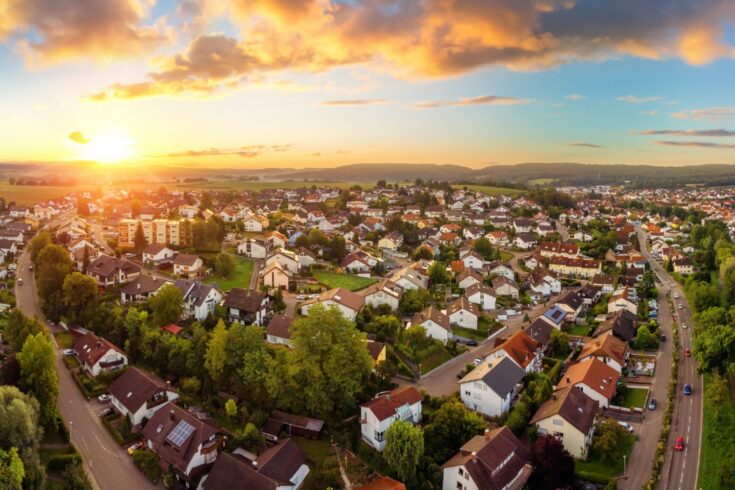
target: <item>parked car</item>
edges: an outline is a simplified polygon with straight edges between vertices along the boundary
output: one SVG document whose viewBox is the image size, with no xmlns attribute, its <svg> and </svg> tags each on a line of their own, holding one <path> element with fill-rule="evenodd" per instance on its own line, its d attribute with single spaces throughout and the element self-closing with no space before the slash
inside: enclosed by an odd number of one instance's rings
<svg viewBox="0 0 735 490">
<path fill-rule="evenodd" d="M 683 451 L 684 447 L 684 442 L 683 437 L 679 436 L 676 440 L 674 445 L 674 449 L 677 451 Z"/>
<path fill-rule="evenodd" d="M 143 445 L 142 441 L 139 441 L 129 446 L 127 450 L 128 454 L 132 456 L 134 452 L 142 448 L 144 446 Z"/>
<path fill-rule="evenodd" d="M 667 338 L 665 334 L 661 334 L 660 336 L 660 340 L 661 342 L 665 342 Z"/>
<path fill-rule="evenodd" d="M 110 401 L 111 400 L 111 396 L 109 394 L 105 393 L 106 394 L 99 395 L 97 398 L 100 403 L 106 403 Z"/>
<path fill-rule="evenodd" d="M 30 271 L 33 271 L 33 264 L 30 264 L 28 267 L 29 272 Z"/>
<path fill-rule="evenodd" d="M 688 347 L 687 349 L 685 349 L 684 353 L 685 357 L 691 357 L 691 351 Z"/>
<path fill-rule="evenodd" d="M 112 407 L 108 407 L 101 411 L 99 414 L 100 417 L 106 417 L 115 413 L 115 411 Z"/>
<path fill-rule="evenodd" d="M 473 362 L 473 363 L 475 366 L 479 366 L 484 360 L 481 358 L 476 358 Z"/>
<path fill-rule="evenodd" d="M 657 402 L 655 398 L 651 398 L 649 401 L 648 405 L 648 409 L 651 410 L 655 410 L 657 406 Z"/>
<path fill-rule="evenodd" d="M 683 324 L 682 327 L 683 329 L 687 329 L 687 325 L 685 324 Z"/>
<path fill-rule="evenodd" d="M 470 339 L 466 341 L 465 344 L 469 346 L 477 346 L 478 344 L 478 342 L 474 340 Z"/>
<path fill-rule="evenodd" d="M 634 431 L 634 429 L 629 423 L 622 421 L 618 421 L 619 426 L 620 425 L 626 430 L 631 433 L 635 432 Z"/>
<path fill-rule="evenodd" d="M 458 379 L 462 379 L 466 374 L 465 370 L 462 370 L 457 373 L 457 377 Z"/>
<path fill-rule="evenodd" d="M 683 394 L 688 396 L 692 394 L 692 389 L 691 385 L 687 383 L 686 385 L 685 383 L 683 390 Z"/>
<path fill-rule="evenodd" d="M 679 310 L 683 309 L 683 305 L 681 304 L 679 304 L 678 307 L 678 309 L 681 309 Z"/>
<path fill-rule="evenodd" d="M 68 348 L 66 349 L 64 349 L 63 354 L 68 357 L 75 356 L 77 355 L 77 353 L 74 349 Z"/>
<path fill-rule="evenodd" d="M 18 285 L 21 286 L 23 285 L 23 281 L 22 278 L 18 278 Z"/>
</svg>

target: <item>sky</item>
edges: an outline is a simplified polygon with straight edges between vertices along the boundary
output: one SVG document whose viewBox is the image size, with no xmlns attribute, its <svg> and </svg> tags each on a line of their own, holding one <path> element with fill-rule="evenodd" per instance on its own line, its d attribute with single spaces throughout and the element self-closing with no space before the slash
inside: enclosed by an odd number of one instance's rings
<svg viewBox="0 0 735 490">
<path fill-rule="evenodd" d="M 87 160 L 113 164 L 129 163 L 228 168 L 325 167 L 354 163 L 453 163 L 472 167 L 525 162 L 564 162 L 675 165 L 735 162 L 735 2 L 727 0 L 362 0 L 0 0 L 0 162 L 61 162 Z"/>
</svg>

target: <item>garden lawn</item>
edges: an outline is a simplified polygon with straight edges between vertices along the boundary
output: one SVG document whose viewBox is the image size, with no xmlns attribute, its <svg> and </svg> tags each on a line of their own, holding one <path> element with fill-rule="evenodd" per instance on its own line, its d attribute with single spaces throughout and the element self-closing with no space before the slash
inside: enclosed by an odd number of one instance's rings
<svg viewBox="0 0 735 490">
<path fill-rule="evenodd" d="M 727 469 L 735 457 L 735 410 L 735 405 L 732 396 L 723 403 L 713 404 L 708 396 L 708 387 L 712 375 L 705 375 L 704 391 L 705 401 L 703 405 L 703 424 L 701 442 L 701 457 L 699 465 L 698 488 L 713 490 L 732 488 L 721 481 L 721 476 Z"/>
<path fill-rule="evenodd" d="M 56 340 L 60 348 L 64 349 L 71 348 L 73 345 L 74 339 L 71 333 L 63 332 L 55 334 Z"/>
<path fill-rule="evenodd" d="M 316 440 L 298 436 L 294 436 L 293 439 L 296 444 L 302 449 L 308 458 L 316 465 L 321 465 L 328 455 L 330 448 L 330 443 L 325 440 Z"/>
<path fill-rule="evenodd" d="M 567 332 L 568 334 L 578 336 L 584 336 L 588 334 L 589 330 L 589 325 L 574 325 L 574 326 L 568 329 Z"/>
<path fill-rule="evenodd" d="M 479 342 L 484 341 L 487 337 L 487 333 L 480 330 L 476 330 L 455 326 L 452 329 L 453 333 L 461 337 L 475 340 Z"/>
<path fill-rule="evenodd" d="M 624 469 L 624 463 L 622 457 L 619 462 L 612 464 L 606 462 L 597 457 L 592 450 L 591 455 L 587 461 L 575 460 L 575 470 L 582 480 L 589 475 L 591 479 L 593 475 L 603 478 L 611 479 L 623 473 Z M 635 441 L 635 437 L 629 437 L 624 453 L 629 456 Z"/>
<path fill-rule="evenodd" d="M 513 254 L 511 252 L 505 251 L 500 251 L 500 260 L 504 262 L 508 262 L 509 261 L 513 258 Z"/>
<path fill-rule="evenodd" d="M 236 257 L 237 264 L 234 272 L 230 277 L 224 278 L 214 274 L 208 277 L 203 281 L 206 283 L 216 283 L 222 291 L 226 292 L 236 287 L 244 288 L 248 288 L 253 270 L 253 261 L 239 257 Z"/>
<path fill-rule="evenodd" d="M 353 291 L 363 289 L 377 282 L 377 279 L 337 273 L 325 272 L 316 272 L 313 274 L 315 279 L 329 288 L 344 288 Z"/>
<path fill-rule="evenodd" d="M 647 399 L 648 394 L 648 390 L 641 388 L 626 387 L 625 395 L 622 402 L 622 406 L 629 408 L 645 408 L 645 404 Z"/>
</svg>

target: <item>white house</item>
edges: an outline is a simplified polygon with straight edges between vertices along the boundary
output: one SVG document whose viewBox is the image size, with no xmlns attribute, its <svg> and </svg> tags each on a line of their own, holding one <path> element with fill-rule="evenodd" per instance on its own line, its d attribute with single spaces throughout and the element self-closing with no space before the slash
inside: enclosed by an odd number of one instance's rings
<svg viewBox="0 0 735 490">
<path fill-rule="evenodd" d="M 463 402 L 469 409 L 492 417 L 501 415 L 507 412 L 510 408 L 511 401 L 520 388 L 520 384 L 526 373 L 511 360 L 505 357 L 482 363 L 467 374 L 459 381 L 460 387 L 460 396 Z"/>
<path fill-rule="evenodd" d="M 361 405 L 360 412 L 361 434 L 364 441 L 379 452 L 385 449 L 386 442 L 385 437 L 388 430 L 395 421 L 402 420 L 416 424 L 420 423 L 422 412 L 422 396 L 414 387 L 404 386 L 384 394 L 380 394 L 373 399 Z"/>
<path fill-rule="evenodd" d="M 265 259 L 267 255 L 268 248 L 265 242 L 261 240 L 252 239 L 248 239 L 238 245 L 237 249 L 237 253 L 244 256 L 257 259 Z"/>
<path fill-rule="evenodd" d="M 343 288 L 335 288 L 322 293 L 317 297 L 302 303 L 300 307 L 302 315 L 308 315 L 311 308 L 317 304 L 320 304 L 327 308 L 335 306 L 339 309 L 344 317 L 354 321 L 357 315 L 364 305 L 364 299 L 362 296 Z"/>
<path fill-rule="evenodd" d="M 374 284 L 360 292 L 364 297 L 365 304 L 375 308 L 384 305 L 389 306 L 392 311 L 396 311 L 398 307 L 403 294 L 403 288 L 387 279 Z"/>
<path fill-rule="evenodd" d="M 452 332 L 451 323 L 447 315 L 433 306 L 429 306 L 420 312 L 415 314 L 411 321 L 411 327 L 418 326 L 423 327 L 427 336 L 440 341 L 446 344 L 452 337 Z"/>
<path fill-rule="evenodd" d="M 174 258 L 173 265 L 173 275 L 190 277 L 201 271 L 203 267 L 203 260 L 198 255 L 180 253 Z"/>
<path fill-rule="evenodd" d="M 478 317 L 479 313 L 478 308 L 476 305 L 469 301 L 467 297 L 461 295 L 458 299 L 447 305 L 447 315 L 449 316 L 450 324 L 465 328 L 473 329 L 476 330 L 478 325 Z"/>
<path fill-rule="evenodd" d="M 215 311 L 215 307 L 222 302 L 223 296 L 221 292 L 213 286 L 197 281 L 192 281 L 184 279 L 178 279 L 173 283 L 182 293 L 185 317 L 192 317 L 199 321 L 205 320 L 209 315 Z"/>
<path fill-rule="evenodd" d="M 593 438 L 595 417 L 598 405 L 596 401 L 586 395 L 583 391 L 573 387 L 569 387 L 555 391 L 550 399 L 544 402 L 539 408 L 529 423 L 536 425 L 539 434 L 554 436 L 561 441 L 565 449 L 575 458 L 586 459 Z"/>
<path fill-rule="evenodd" d="M 266 267 L 270 265 L 274 262 L 278 262 L 282 268 L 292 274 L 297 274 L 299 269 L 299 260 L 294 252 L 280 248 L 277 252 L 266 259 Z"/>
<path fill-rule="evenodd" d="M 616 387 L 620 374 L 612 367 L 604 363 L 596 358 L 587 361 L 576 363 L 570 366 L 558 384 L 556 388 L 564 388 L 568 386 L 573 386 L 579 388 L 587 395 L 596 401 L 602 408 L 607 408 L 616 393 Z"/>
<path fill-rule="evenodd" d="M 91 376 L 95 377 L 101 373 L 122 368 L 127 365 L 128 361 L 127 355 L 119 348 L 107 340 L 97 336 L 93 333 L 89 332 L 84 335 L 75 339 L 73 347 L 77 354 L 78 359 L 83 369 L 88 372 Z"/>
<path fill-rule="evenodd" d="M 263 269 L 263 270 L 260 274 L 263 285 L 276 289 L 288 289 L 291 274 L 281 266 L 279 262 L 273 261 Z"/>
<path fill-rule="evenodd" d="M 109 386 L 108 391 L 111 396 L 112 407 L 120 414 L 128 417 L 133 428 L 138 428 L 142 423 L 144 419 L 150 420 L 154 414 L 168 402 L 178 399 L 178 395 L 168 384 L 152 375 L 144 372 L 134 367 L 130 367 Z"/>
<path fill-rule="evenodd" d="M 174 257 L 176 252 L 162 244 L 150 244 L 143 249 L 142 256 L 144 263 L 159 264 L 171 261 Z"/>
<path fill-rule="evenodd" d="M 465 291 L 465 295 L 471 303 L 478 305 L 483 311 L 488 311 L 496 309 L 496 302 L 497 298 L 492 288 L 483 283 L 479 283 L 469 287 Z"/>
</svg>

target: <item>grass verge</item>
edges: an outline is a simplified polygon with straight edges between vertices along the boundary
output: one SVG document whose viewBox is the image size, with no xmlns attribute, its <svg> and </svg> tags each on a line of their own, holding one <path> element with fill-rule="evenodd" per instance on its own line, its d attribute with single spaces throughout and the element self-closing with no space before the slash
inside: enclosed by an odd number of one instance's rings
<svg viewBox="0 0 735 490">
<path fill-rule="evenodd" d="M 329 288 L 344 288 L 354 292 L 365 288 L 377 282 L 377 280 L 373 278 L 369 278 L 345 274 L 326 272 L 314 272 L 314 278 Z"/>
</svg>

